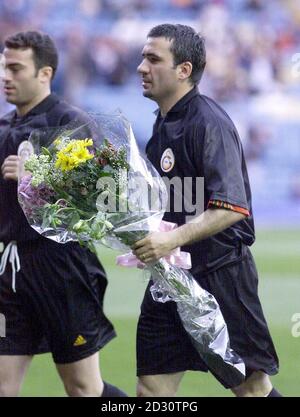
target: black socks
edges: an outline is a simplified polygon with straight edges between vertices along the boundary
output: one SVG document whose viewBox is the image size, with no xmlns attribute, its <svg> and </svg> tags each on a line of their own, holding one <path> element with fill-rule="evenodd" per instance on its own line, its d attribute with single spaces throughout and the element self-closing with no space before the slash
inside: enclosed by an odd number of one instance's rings
<svg viewBox="0 0 300 417">
<path fill-rule="evenodd" d="M 282 396 L 277 390 L 273 388 L 267 397 L 282 397 Z"/>
<path fill-rule="evenodd" d="M 127 395 L 122 391 L 118 388 L 108 383 L 103 381 L 104 383 L 104 388 L 101 397 L 127 397 Z"/>
</svg>

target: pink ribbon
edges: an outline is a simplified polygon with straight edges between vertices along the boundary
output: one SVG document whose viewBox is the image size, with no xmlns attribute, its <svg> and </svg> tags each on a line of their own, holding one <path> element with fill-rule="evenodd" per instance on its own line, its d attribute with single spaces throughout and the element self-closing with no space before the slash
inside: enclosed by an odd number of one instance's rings
<svg viewBox="0 0 300 417">
<path fill-rule="evenodd" d="M 191 258 L 190 253 L 186 252 L 180 250 L 180 248 L 176 248 L 171 254 L 163 258 L 169 263 L 184 269 L 191 269 Z M 120 266 L 129 267 L 136 267 L 142 269 L 146 266 L 131 252 L 121 255 L 117 256 L 116 260 L 116 264 Z M 160 224 L 158 231 L 164 232 L 171 231 L 178 226 L 174 223 L 163 221 Z"/>
</svg>

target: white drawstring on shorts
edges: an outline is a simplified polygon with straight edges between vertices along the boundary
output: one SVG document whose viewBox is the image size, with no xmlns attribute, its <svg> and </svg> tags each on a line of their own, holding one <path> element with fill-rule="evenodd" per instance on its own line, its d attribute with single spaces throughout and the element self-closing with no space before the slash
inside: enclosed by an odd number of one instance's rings
<svg viewBox="0 0 300 417">
<path fill-rule="evenodd" d="M 16 281 L 16 274 L 20 269 L 20 261 L 18 253 L 17 245 L 15 241 L 11 241 L 6 247 L 3 253 L 1 258 L 0 269 L 0 275 L 2 275 L 3 274 L 5 270 L 7 265 L 7 261 L 9 260 L 12 270 L 12 288 L 15 293 L 16 291 L 16 287 L 15 289 Z"/>
</svg>

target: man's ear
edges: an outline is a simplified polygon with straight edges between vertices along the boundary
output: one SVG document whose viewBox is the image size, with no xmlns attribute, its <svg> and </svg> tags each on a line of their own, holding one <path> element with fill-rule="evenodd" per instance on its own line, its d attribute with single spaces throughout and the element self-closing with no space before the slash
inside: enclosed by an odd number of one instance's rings
<svg viewBox="0 0 300 417">
<path fill-rule="evenodd" d="M 48 82 L 50 83 L 52 78 L 53 72 L 53 68 L 49 66 L 44 66 L 46 67 L 42 67 L 39 71 L 39 75 L 40 79 L 43 83 Z"/>
<path fill-rule="evenodd" d="M 178 66 L 179 70 L 178 76 L 181 81 L 183 81 L 187 79 L 191 76 L 192 70 L 193 68 L 191 62 L 187 61 L 182 63 Z"/>
</svg>

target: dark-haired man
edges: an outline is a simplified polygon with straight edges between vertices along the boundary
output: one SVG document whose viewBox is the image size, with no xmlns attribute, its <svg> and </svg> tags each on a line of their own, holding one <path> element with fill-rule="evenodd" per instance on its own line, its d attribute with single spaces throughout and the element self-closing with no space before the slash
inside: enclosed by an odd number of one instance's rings
<svg viewBox="0 0 300 417">
<path fill-rule="evenodd" d="M 232 348 L 242 357 L 246 366 L 246 381 L 239 386 L 229 387 L 238 396 L 280 396 L 272 387 L 269 376 L 278 373 L 278 360 L 257 293 L 257 272 L 249 248 L 254 240 L 254 226 L 251 207 L 251 195 L 246 167 L 241 144 L 236 128 L 224 110 L 211 99 L 198 93 L 197 87 L 202 75 L 206 61 L 204 39 L 190 27 L 182 25 L 163 24 L 153 28 L 150 32 L 142 52 L 143 59 L 137 70 L 141 75 L 144 96 L 157 102 L 159 109 L 151 138 L 146 147 L 148 157 L 162 176 L 170 179 L 192 177 L 194 183 L 192 187 L 192 201 L 196 201 L 196 177 L 204 177 L 204 213 L 195 215 L 191 222 L 185 219 L 192 214 L 183 206 L 182 212 L 176 212 L 173 198 L 185 198 L 170 187 L 170 210 L 165 215 L 165 220 L 177 223 L 180 227 L 170 232 L 156 232 L 136 243 L 132 249 L 142 262 L 151 263 L 168 254 L 177 247 L 183 247 L 192 254 L 192 273 L 201 286 L 214 295 L 218 302 L 227 324 Z M 185 371 L 193 370 L 208 371 L 207 367 L 196 351 L 182 325 L 174 302 L 160 303 L 153 301 L 150 291 L 151 281 L 142 303 L 137 336 L 138 396 L 174 396 Z"/>
<path fill-rule="evenodd" d="M 4 92 L 8 102 L 17 108 L 0 119 L 0 240 L 5 244 L 0 267 L 0 311 L 6 318 L 6 337 L 0 339 L 0 396 L 17 396 L 26 371 L 34 354 L 51 351 L 55 364 L 69 396 L 126 396 L 119 389 L 103 382 L 100 373 L 98 351 L 115 336 L 113 327 L 103 312 L 103 299 L 107 283 L 105 272 L 95 256 L 75 242 L 61 245 L 42 237 L 29 226 L 17 200 L 17 180 L 21 163 L 20 150 L 26 150 L 26 141 L 34 128 L 62 126 L 75 119 L 82 122 L 87 120 L 87 115 L 51 94 L 51 82 L 57 69 L 58 57 L 56 48 L 52 40 L 48 35 L 33 31 L 19 33 L 6 39 L 4 52 L 5 62 L 5 73 L 3 78 Z"/>
</svg>

